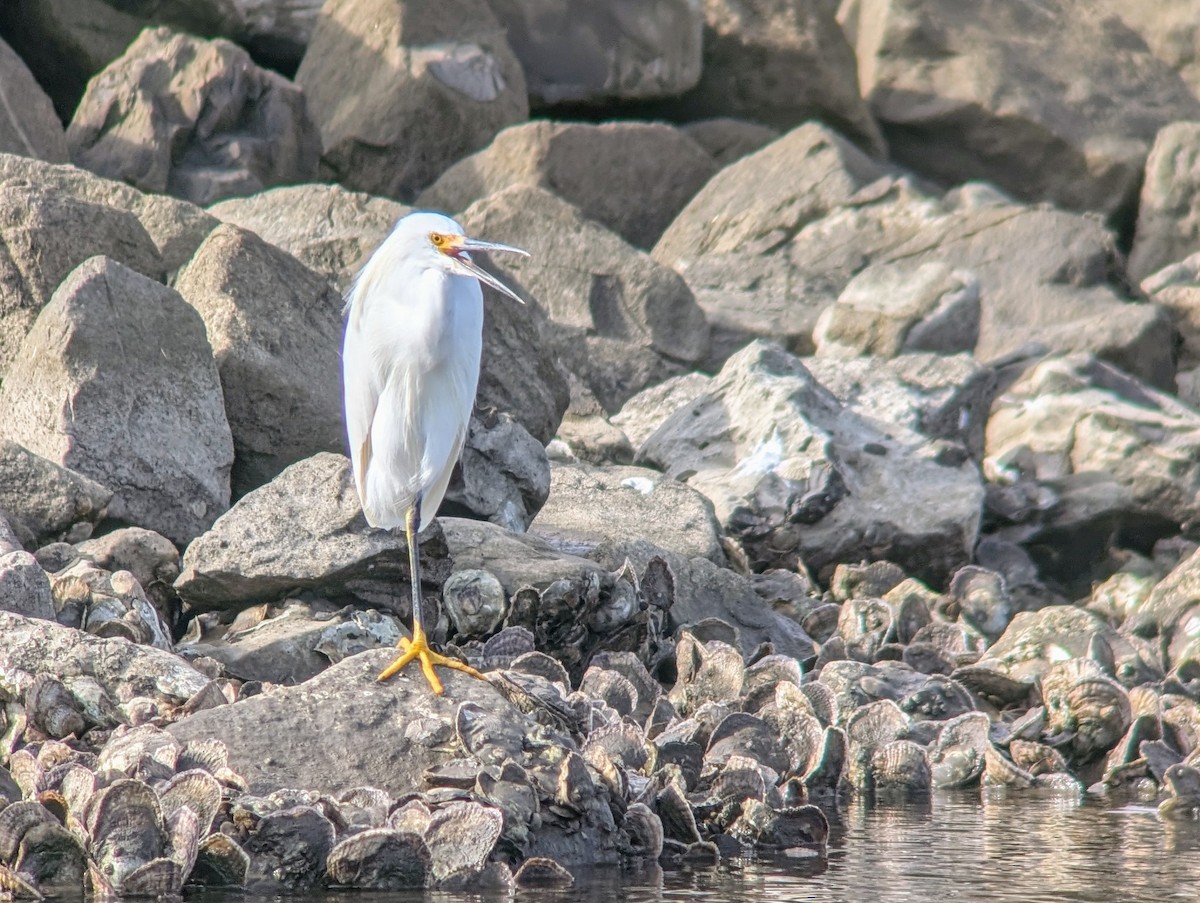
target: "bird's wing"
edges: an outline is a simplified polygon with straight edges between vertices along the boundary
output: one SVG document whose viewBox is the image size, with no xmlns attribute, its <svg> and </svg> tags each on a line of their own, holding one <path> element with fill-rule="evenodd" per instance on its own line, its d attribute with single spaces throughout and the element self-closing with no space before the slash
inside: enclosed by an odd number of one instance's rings
<svg viewBox="0 0 1200 903">
<path fill-rule="evenodd" d="M 373 361 L 369 345 L 362 329 L 355 298 L 356 285 L 349 295 L 349 314 L 343 346 L 343 369 L 344 401 L 348 439 L 354 475 L 360 498 L 365 499 L 367 473 L 372 457 L 372 426 L 383 387 L 381 378 Z"/>
</svg>

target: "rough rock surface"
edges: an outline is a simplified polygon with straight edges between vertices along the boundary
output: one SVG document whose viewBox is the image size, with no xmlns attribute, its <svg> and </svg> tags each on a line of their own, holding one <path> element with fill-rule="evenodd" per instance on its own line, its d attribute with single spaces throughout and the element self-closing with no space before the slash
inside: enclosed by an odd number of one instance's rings
<svg viewBox="0 0 1200 903">
<path fill-rule="evenodd" d="M 730 359 L 706 394 L 672 414 L 642 446 L 639 458 L 709 495 L 723 528 L 742 543 L 753 566 L 780 567 L 794 554 L 820 574 L 840 560 L 887 558 L 916 573 L 947 574 L 968 560 L 977 535 L 983 492 L 978 475 L 964 457 L 940 457 L 924 438 L 896 425 L 884 432 L 872 419 L 839 402 L 798 360 L 778 347 L 757 341 Z"/>
<path fill-rule="evenodd" d="M 420 206 L 459 212 L 478 200 L 513 184 L 536 184 L 578 207 L 583 214 L 612 230 L 636 247 L 650 248 L 689 200 L 717 171 L 712 157 L 680 130 L 662 123 L 613 122 L 599 125 L 540 121 L 507 128 L 485 149 L 454 164 L 417 199 Z"/>
<path fill-rule="evenodd" d="M 1128 213 L 1136 202 L 1141 170 L 1157 131 L 1168 122 L 1200 116 L 1200 102 L 1174 70 L 1151 54 L 1145 44 L 1115 16 L 1097 15 L 1094 5 L 1083 0 L 1051 0 L 1033 5 L 1019 0 L 990 0 L 967 8 L 953 0 L 851 0 L 840 7 L 839 18 L 857 52 L 860 84 L 883 130 L 893 158 L 948 185 L 983 178 L 1025 200 L 1048 200 L 1068 209 Z"/>
<path fill-rule="evenodd" d="M 779 137 L 779 131 L 752 121 L 727 117 L 718 117 L 691 122 L 682 126 L 682 130 L 713 157 L 720 166 L 724 167 L 751 153 L 755 152 Z"/>
<path fill-rule="evenodd" d="M 56 618 L 50 582 L 33 555 L 25 551 L 18 550 L 0 554 L 0 611 L 14 613 L 25 617 L 53 622 Z M 5 636 L 10 643 L 13 638 Z"/>
<path fill-rule="evenodd" d="M 303 95 L 287 79 L 255 65 L 244 50 L 225 40 L 205 41 L 157 27 L 144 31 L 130 47 L 91 82 L 66 131 L 73 162 L 98 174 L 124 180 L 144 190 L 163 192 L 203 205 L 231 195 L 249 194 L 275 184 L 315 179 L 321 147 L 319 133 L 308 116 Z M 170 104 L 163 101 L 163 81 L 172 87 Z"/>
<path fill-rule="evenodd" d="M 327 597 L 359 596 L 388 607 L 406 611 L 410 589 L 407 551 L 403 533 L 370 528 L 363 517 L 347 457 L 324 452 L 294 464 L 269 483 L 239 500 L 209 531 L 188 545 L 175 587 L 181 598 L 196 610 L 235 609 L 258 603 L 276 601 L 295 591 L 309 590 Z M 446 577 L 447 565 L 438 530 L 427 530 L 421 543 L 423 579 L 437 585 Z"/>
<path fill-rule="evenodd" d="M 410 212 L 410 208 L 393 200 L 347 190 L 337 185 L 305 184 L 273 188 L 248 197 L 227 199 L 208 207 L 209 212 L 223 221 L 255 233 L 268 242 L 289 253 L 314 271 L 324 276 L 343 293 L 348 289 L 357 270 L 390 232 L 398 219 Z"/>
<path fill-rule="evenodd" d="M 1200 22 L 1197 18 L 1192 0 L 1144 0 L 1140 2 L 1128 2 L 1124 0 L 1103 0 L 1102 4 L 1140 35 L 1156 56 L 1180 74 L 1196 95 L 1200 98 Z"/>
<path fill-rule="evenodd" d="M 105 257 L 91 257 L 65 278 L 26 338 L 0 390 L 0 409 L 5 410 L 4 433 L 31 451 L 100 482 L 114 492 L 107 514 L 116 520 L 152 529 L 183 545 L 204 531 L 228 506 L 233 447 L 223 407 L 219 378 L 201 319 L 177 293 Z"/>
<path fill-rule="evenodd" d="M 726 563 L 720 540 L 720 530 L 710 501 L 699 492 L 656 471 L 637 467 L 596 467 L 580 464 L 554 464 L 551 469 L 553 493 L 534 521 L 533 531 L 560 546 L 578 548 L 582 554 L 604 541 L 614 542 L 642 537 L 665 549 L 687 558 L 702 557 L 721 565 Z"/>
<path fill-rule="evenodd" d="M 1178 122 L 1167 126 L 1159 132 L 1145 167 L 1145 180 L 1141 188 L 1137 225 L 1128 264 L 1129 272 L 1134 281 L 1139 281 L 1168 265 L 1180 262 L 1189 255 L 1200 250 L 1200 122 Z"/>
<path fill-rule="evenodd" d="M 506 39 L 504 30 L 484 0 L 428 0 L 333 0 L 324 5 L 295 79 L 304 91 L 309 111 L 319 126 L 323 145 L 323 172 L 346 187 L 407 201 L 460 157 L 486 146 L 500 129 L 528 118 L 528 103 L 523 72 Z"/>
<path fill-rule="evenodd" d="M 581 0 L 564 3 L 544 0 L 490 0 L 489 5 L 505 30 L 513 50 L 522 65 L 531 102 L 544 105 L 601 103 L 614 100 L 639 100 L 674 95 L 694 86 L 700 76 L 703 15 L 697 4 L 686 0 L 673 0 L 649 4 L 634 0 L 599 3 Z"/>
<path fill-rule="evenodd" d="M 153 279 L 162 279 L 163 262 L 146 231 L 131 213 L 50 191 L 29 182 L 13 180 L 0 183 L 0 321 L 0 380 L 10 367 L 26 334 L 63 279 L 87 258 L 103 254 Z"/>
<path fill-rule="evenodd" d="M 16 155 L 0 154 L 0 182 L 28 182 L 47 192 L 57 192 L 81 201 L 109 206 L 136 216 L 157 247 L 162 259 L 162 266 L 168 274 L 173 273 L 188 260 L 206 235 L 218 224 L 218 220 L 191 203 L 164 195 L 146 194 L 122 182 L 106 179 L 69 164 L 57 165 Z"/>
<path fill-rule="evenodd" d="M 220 375 L 226 414 L 234 441 L 235 459 L 231 477 L 231 492 L 236 499 L 269 481 L 288 465 L 322 451 L 341 452 L 345 447 L 341 363 L 342 300 L 326 279 L 252 233 L 231 225 L 221 225 L 211 233 L 176 279 L 175 288 L 203 319 Z"/>
<path fill-rule="evenodd" d="M 943 263 L 930 262 L 917 266 L 882 264 L 867 268 L 853 278 L 839 296 L 837 304 L 825 309 L 812 335 L 818 357 L 850 358 L 864 354 L 888 357 L 907 351 L 929 351 L 949 354 L 974 351 L 979 336 L 980 304 L 979 282 L 969 272 L 955 271 Z"/>
<path fill-rule="evenodd" d="M 51 102 L 20 57 L 4 41 L 0 39 L 0 109 L 4 110 L 0 118 L 0 152 L 17 154 L 63 164 L 68 158 L 66 139 L 61 123 L 57 119 Z"/>
<path fill-rule="evenodd" d="M 1180 343 L 1178 350 L 1176 385 L 1178 398 L 1194 408 L 1200 408 L 1200 253 L 1196 253 L 1178 263 L 1166 267 L 1143 280 L 1140 287 L 1152 301 L 1169 312 L 1179 333 Z"/>
<path fill-rule="evenodd" d="M 608 410 L 615 410 L 630 395 L 644 387 L 636 373 L 596 365 L 581 347 L 583 337 L 609 338 L 646 349 L 673 362 L 696 365 L 708 350 L 708 325 L 682 278 L 601 226 L 583 217 L 580 211 L 539 187 L 517 185 L 472 205 L 460 219 L 469 234 L 505 236 L 505 240 L 530 252 L 530 256 L 496 262 L 507 283 L 520 287 L 555 324 L 568 328 L 560 340 L 575 353 L 563 353 L 563 364 L 575 372 Z"/>
<path fill-rule="evenodd" d="M 73 526 L 81 523 L 93 525 L 104 516 L 113 492 L 97 482 L 32 453 L 14 441 L 0 438 L 0 510 L 7 519 L 21 525 L 40 544 L 59 538 Z"/>
<path fill-rule="evenodd" d="M 551 473 L 545 447 L 510 415 L 486 413 L 482 416 L 472 415 L 458 467 L 449 484 L 442 510 L 486 519 L 516 532 L 524 532 L 547 500 L 551 483 Z"/>
</svg>

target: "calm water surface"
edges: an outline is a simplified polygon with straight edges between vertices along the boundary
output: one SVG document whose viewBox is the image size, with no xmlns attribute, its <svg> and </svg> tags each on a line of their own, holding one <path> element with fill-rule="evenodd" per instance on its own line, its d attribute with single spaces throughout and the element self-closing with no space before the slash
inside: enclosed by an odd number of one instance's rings
<svg viewBox="0 0 1200 903">
<path fill-rule="evenodd" d="M 827 860 L 740 860 L 714 867 L 663 870 L 655 867 L 635 872 L 612 869 L 577 871 L 577 886 L 567 891 L 519 891 L 515 895 L 442 893 L 340 893 L 304 898 L 303 903 L 494 903 L 506 900 L 563 903 L 664 903 L 701 900 L 711 903 L 761 903 L 765 901 L 842 901 L 846 903 L 898 903 L 902 901 L 1078 901 L 1082 903 L 1152 903 L 1200 900 L 1200 822 L 1169 823 L 1158 820 L 1152 806 L 1101 801 L 1076 802 L 1029 794 L 981 797 L 976 793 L 937 795 L 930 804 L 870 808 L 857 803 L 845 807 L 833 827 Z M 230 899 L 205 894 L 196 903 L 233 903 Z M 262 899 L 238 897 L 244 903 L 265 903 Z"/>
</svg>

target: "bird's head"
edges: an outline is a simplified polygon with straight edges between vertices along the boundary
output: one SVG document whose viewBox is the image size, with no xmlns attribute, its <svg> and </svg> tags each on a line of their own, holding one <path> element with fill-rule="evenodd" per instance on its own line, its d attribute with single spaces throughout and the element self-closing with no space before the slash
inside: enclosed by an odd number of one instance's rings
<svg viewBox="0 0 1200 903">
<path fill-rule="evenodd" d="M 470 254 L 475 251 L 492 252 L 509 252 L 529 257 L 528 252 L 512 246 L 471 238 L 466 235 L 460 225 L 448 216 L 432 212 L 420 211 L 401 218 L 392 235 L 407 250 L 418 255 L 428 265 L 450 274 L 471 277 L 522 303 L 523 299 L 513 290 L 472 260 Z"/>
</svg>

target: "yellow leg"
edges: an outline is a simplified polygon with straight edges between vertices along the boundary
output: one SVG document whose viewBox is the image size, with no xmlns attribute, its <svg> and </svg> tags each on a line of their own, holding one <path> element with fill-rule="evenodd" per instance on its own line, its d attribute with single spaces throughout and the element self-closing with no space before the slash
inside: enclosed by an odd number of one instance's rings
<svg viewBox="0 0 1200 903">
<path fill-rule="evenodd" d="M 412 639 L 402 638 L 397 646 L 404 652 L 378 676 L 377 681 L 385 681 L 394 676 L 414 660 L 418 661 L 433 693 L 440 696 L 445 690 L 434 670 L 435 666 L 447 667 L 467 674 L 481 680 L 487 680 L 482 674 L 464 663 L 437 653 L 430 647 L 423 626 L 420 582 L 419 551 L 416 539 L 416 527 L 419 522 L 419 500 L 407 513 L 405 525 L 409 553 L 412 582 L 412 604 L 413 634 Z"/>
</svg>

